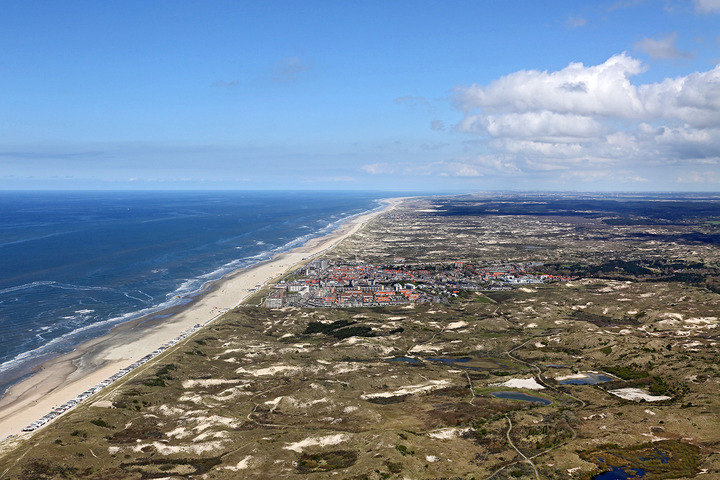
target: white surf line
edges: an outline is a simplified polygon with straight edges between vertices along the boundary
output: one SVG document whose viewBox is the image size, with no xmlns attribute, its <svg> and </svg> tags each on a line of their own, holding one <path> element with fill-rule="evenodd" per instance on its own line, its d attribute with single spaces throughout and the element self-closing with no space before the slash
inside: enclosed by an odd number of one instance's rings
<svg viewBox="0 0 720 480">
<path fill-rule="evenodd" d="M 21 431 L 31 435 L 79 405 L 94 397 L 96 401 L 105 398 L 128 380 L 135 377 L 140 373 L 139 368 L 187 340 L 200 330 L 224 315 L 228 311 L 221 311 L 204 323 L 199 323 L 164 344 L 131 365 L 120 370 L 101 382 L 87 389 L 83 392 L 29 425 Z M 317 252 L 290 266 L 285 270 L 262 283 L 260 288 L 267 286 L 272 280 L 285 274 L 293 268 L 326 252 L 335 247 L 342 241 L 358 231 L 371 220 L 384 212 L 392 210 L 399 202 L 389 202 L 386 207 L 378 210 L 356 215 L 354 219 L 366 214 L 370 216 L 353 232 L 351 227 L 351 231 L 341 237 L 322 250 Z M 238 307 L 256 292 L 249 292 L 236 303 L 233 309 Z M 126 381 L 115 385 L 115 388 L 107 389 L 123 377 Z M 15 436 L 10 435 L 4 438 L 3 442 Z M 354 217 L 350 217 L 344 221 L 349 221 Z M 127 377 L 130 373 L 134 373 L 131 377 Z M 342 228 L 342 222 L 337 228 Z M 281 252 L 280 255 L 289 252 Z M 312 240 L 308 239 L 306 243 Z"/>
</svg>

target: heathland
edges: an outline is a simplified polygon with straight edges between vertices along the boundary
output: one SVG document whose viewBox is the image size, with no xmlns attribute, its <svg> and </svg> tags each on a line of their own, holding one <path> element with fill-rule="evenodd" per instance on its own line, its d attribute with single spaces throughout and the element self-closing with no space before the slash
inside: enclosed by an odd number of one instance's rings
<svg viewBox="0 0 720 480">
<path fill-rule="evenodd" d="M 719 365 L 717 349 L 720 300 L 720 210 L 715 198 L 631 197 L 467 196 L 411 199 L 373 219 L 320 258 L 314 269 L 342 268 L 382 275 L 383 282 L 322 276 L 323 287 L 338 293 L 412 290 L 426 293 L 378 306 L 378 299 L 352 306 L 266 305 L 271 284 L 173 348 L 37 432 L 6 443 L 0 462 L 0 479 L 317 478 L 366 479 L 396 478 L 555 479 L 577 478 L 711 479 L 720 477 L 720 401 L 717 397 Z M 274 281 L 320 281 L 307 268 Z M 507 273 L 521 265 L 523 280 Z M 387 279 L 395 271 L 402 282 Z"/>
</svg>

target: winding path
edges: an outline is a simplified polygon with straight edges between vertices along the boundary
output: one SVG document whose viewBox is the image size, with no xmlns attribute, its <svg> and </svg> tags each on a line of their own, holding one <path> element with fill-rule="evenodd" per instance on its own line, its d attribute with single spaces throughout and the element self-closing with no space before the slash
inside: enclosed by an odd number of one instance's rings
<svg viewBox="0 0 720 480">
<path fill-rule="evenodd" d="M 565 391 L 559 390 L 547 384 L 542 377 L 543 370 L 537 365 L 517 357 L 512 354 L 533 340 L 547 336 L 547 334 L 544 335 L 537 335 L 516 346 L 505 352 L 508 357 L 513 360 L 526 365 L 530 367 L 537 372 L 535 376 L 536 381 L 550 390 L 569 397 L 578 402 L 579 406 L 576 410 L 583 410 L 588 404 L 581 399 Z M 510 417 L 506 415 L 509 425 L 506 435 L 508 441 L 510 445 L 523 459 L 523 460 L 531 465 L 535 474 L 537 480 L 540 480 L 539 472 L 533 461 L 531 461 L 554 450 L 574 440 L 577 436 L 577 432 L 569 423 L 568 426 L 572 434 L 570 438 L 543 451 L 529 457 L 523 454 L 513 443 L 510 435 L 513 427 Z M 500 468 L 491 474 L 486 480 L 490 480 L 501 471 L 519 462 L 513 462 Z"/>
<path fill-rule="evenodd" d="M 516 447 L 511 438 L 511 433 L 513 426 L 512 422 L 509 416 L 506 415 L 505 417 L 508 421 L 508 429 L 506 435 L 508 442 L 513 449 L 523 458 L 525 462 L 529 464 L 533 470 L 534 473 L 537 480 L 540 480 L 539 472 L 538 472 L 537 468 L 530 458 L 525 455 L 518 447 Z"/>
</svg>

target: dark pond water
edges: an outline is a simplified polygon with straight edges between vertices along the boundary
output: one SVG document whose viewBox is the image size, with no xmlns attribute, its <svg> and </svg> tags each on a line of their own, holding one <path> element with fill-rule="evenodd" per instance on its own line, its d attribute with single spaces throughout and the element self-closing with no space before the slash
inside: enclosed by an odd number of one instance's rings
<svg viewBox="0 0 720 480">
<path fill-rule="evenodd" d="M 655 460 L 660 460 L 660 462 L 664 464 L 669 463 L 670 457 L 667 452 L 657 449 L 655 449 L 653 453 L 647 456 L 638 458 L 643 462 Z"/>
<path fill-rule="evenodd" d="M 645 472 L 641 469 L 637 469 L 626 467 L 612 467 L 612 470 L 598 475 L 593 478 L 593 480 L 632 480 L 641 478 L 645 476 Z"/>
<path fill-rule="evenodd" d="M 435 358 L 427 358 L 426 360 L 434 362 L 438 362 L 443 363 L 448 365 L 452 365 L 456 367 L 473 370 L 479 370 L 481 368 L 462 364 L 472 361 L 473 359 L 469 357 L 454 358 L 452 357 L 439 357 Z"/>
<path fill-rule="evenodd" d="M 387 360 L 387 361 L 392 362 L 404 362 L 414 364 L 419 364 L 422 362 L 414 358 L 402 356 L 398 356 Z"/>
<path fill-rule="evenodd" d="M 585 384 L 593 385 L 610 381 L 614 380 L 614 378 L 604 374 L 586 373 L 583 378 L 574 378 L 562 380 L 558 381 L 559 384 L 576 385 L 587 385 Z"/>
<path fill-rule="evenodd" d="M 489 394 L 497 398 L 506 399 L 516 400 L 539 403 L 543 405 L 548 405 L 552 403 L 550 400 L 541 397 L 529 395 L 521 392 L 509 391 L 501 391 L 497 392 L 492 392 Z"/>
</svg>

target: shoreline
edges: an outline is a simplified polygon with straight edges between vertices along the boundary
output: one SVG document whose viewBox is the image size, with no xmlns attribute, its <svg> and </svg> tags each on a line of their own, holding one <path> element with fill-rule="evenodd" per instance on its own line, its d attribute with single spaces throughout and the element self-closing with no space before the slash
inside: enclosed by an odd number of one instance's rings
<svg viewBox="0 0 720 480">
<path fill-rule="evenodd" d="M 376 206 L 361 212 L 350 214 L 332 221 L 315 232 L 299 236 L 276 248 L 262 252 L 256 255 L 232 260 L 218 267 L 213 271 L 184 280 L 182 285 L 167 294 L 165 299 L 154 305 L 137 307 L 135 311 L 114 313 L 111 317 L 84 326 L 51 339 L 44 344 L 32 348 L 0 363 L 0 402 L 9 388 L 37 372 L 43 364 L 61 356 L 70 353 L 85 342 L 104 336 L 117 327 L 139 321 L 145 323 L 161 318 L 173 315 L 192 304 L 200 297 L 206 294 L 216 286 L 234 275 L 272 260 L 279 255 L 303 245 L 314 238 L 321 238 L 330 234 L 355 217 L 383 209 L 382 199 L 375 199 Z M 180 294 L 180 289 L 189 281 L 198 284 Z M 95 333 L 80 333 L 84 330 Z M 49 348 L 54 344 L 60 345 L 55 347 Z M 77 337 L 73 342 L 72 337 Z"/>
<path fill-rule="evenodd" d="M 190 302 L 180 307 L 172 307 L 116 326 L 103 336 L 83 342 L 70 352 L 43 362 L 35 372 L 9 387 L 0 400 L 0 439 L 20 434 L 23 428 L 44 416 L 56 407 L 74 398 L 176 338 L 183 332 L 198 324 L 205 326 L 242 303 L 264 285 L 312 257 L 322 254 L 356 232 L 371 219 L 392 209 L 407 197 L 380 199 L 385 206 L 346 218 L 336 229 L 324 236 L 312 238 L 305 243 L 257 264 L 231 272 L 211 285 Z"/>
</svg>

